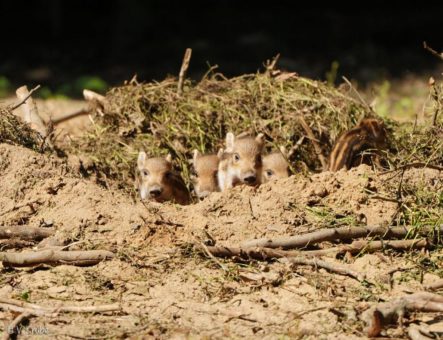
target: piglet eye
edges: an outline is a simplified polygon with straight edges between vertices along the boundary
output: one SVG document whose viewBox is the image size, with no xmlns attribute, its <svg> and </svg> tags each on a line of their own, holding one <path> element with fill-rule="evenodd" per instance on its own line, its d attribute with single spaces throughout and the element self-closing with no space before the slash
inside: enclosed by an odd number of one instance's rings
<svg viewBox="0 0 443 340">
<path fill-rule="evenodd" d="M 149 171 L 147 170 L 143 170 L 142 173 L 143 176 L 149 176 Z"/>
<path fill-rule="evenodd" d="M 269 178 L 270 177 L 273 175 L 273 171 L 271 170 L 266 170 L 266 174 Z"/>
<path fill-rule="evenodd" d="M 240 158 L 239 154 L 235 153 L 234 155 L 234 159 L 235 161 L 239 161 L 240 159 Z"/>
</svg>

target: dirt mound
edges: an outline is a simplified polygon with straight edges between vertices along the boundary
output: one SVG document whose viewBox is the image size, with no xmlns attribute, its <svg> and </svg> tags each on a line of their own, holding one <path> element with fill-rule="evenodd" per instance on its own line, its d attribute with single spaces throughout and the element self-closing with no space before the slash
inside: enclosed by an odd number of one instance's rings
<svg viewBox="0 0 443 340">
<path fill-rule="evenodd" d="M 31 319 L 31 325 L 43 327 L 52 337 L 125 338 L 142 334 L 159 338 L 184 337 L 191 335 L 214 337 L 274 338 L 280 336 L 315 338 L 361 337 L 362 325 L 356 316 L 368 303 L 391 298 L 435 280 L 441 274 L 441 249 L 428 254 L 410 251 L 406 256 L 396 256 L 388 251 L 378 255 L 363 254 L 347 260 L 352 268 L 364 271 L 376 285 L 366 285 L 349 278 L 303 267 L 293 268 L 282 262 L 264 264 L 257 262 L 248 263 L 214 260 L 197 255 L 189 245 L 212 238 L 219 244 L 234 246 L 251 238 L 300 234 L 318 228 L 361 224 L 406 223 L 414 222 L 416 226 L 441 222 L 443 174 L 437 170 L 409 169 L 402 176 L 397 172 L 378 175 L 365 165 L 348 172 L 315 174 L 309 177 L 298 175 L 257 188 L 237 187 L 227 193 L 214 193 L 198 204 L 187 206 L 151 203 L 144 204 L 118 191 L 109 191 L 82 177 L 63 160 L 16 146 L 0 144 L 0 224 L 42 226 L 55 230 L 57 237 L 73 249 L 105 249 L 115 252 L 116 258 L 91 267 L 75 267 L 66 265 L 28 269 L 1 269 L 0 296 L 27 300 L 40 305 L 51 306 L 67 303 L 84 306 L 117 302 L 122 305 L 122 312 L 88 315 L 68 313 Z M 11 320 L 10 312 L 1 311 L 0 320 Z M 420 215 L 408 215 L 407 210 L 413 206 Z M 409 269 L 392 273 L 394 267 Z M 338 263 L 343 260 L 329 259 Z"/>
</svg>

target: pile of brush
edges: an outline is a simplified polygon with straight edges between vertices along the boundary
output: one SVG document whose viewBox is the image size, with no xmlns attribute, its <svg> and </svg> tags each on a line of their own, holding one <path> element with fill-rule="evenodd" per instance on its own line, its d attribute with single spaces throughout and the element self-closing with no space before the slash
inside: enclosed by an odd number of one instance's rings
<svg viewBox="0 0 443 340">
<path fill-rule="evenodd" d="M 268 151 L 283 146 L 289 151 L 291 165 L 296 171 L 304 170 L 319 171 L 322 167 L 310 137 L 306 131 L 306 122 L 322 149 L 323 155 L 328 155 L 332 145 L 339 134 L 352 127 L 362 118 L 375 115 L 368 107 L 350 95 L 351 88 L 344 86 L 337 88 L 290 73 L 274 71 L 227 79 L 221 73 L 210 73 L 197 83 L 186 80 L 182 91 L 178 91 L 179 80 L 170 78 L 161 82 L 139 83 L 134 79 L 122 86 L 113 88 L 107 93 L 103 116 L 97 120 L 94 129 L 83 138 L 72 145 L 72 151 L 84 154 L 95 162 L 97 169 L 109 177 L 127 183 L 132 182 L 138 151 L 143 150 L 151 157 L 171 153 L 187 181 L 189 177 L 189 161 L 192 157 L 192 150 L 197 149 L 203 153 L 216 152 L 222 146 L 226 133 L 230 131 L 236 134 L 248 132 L 254 134 L 261 132 L 265 134 Z"/>
</svg>

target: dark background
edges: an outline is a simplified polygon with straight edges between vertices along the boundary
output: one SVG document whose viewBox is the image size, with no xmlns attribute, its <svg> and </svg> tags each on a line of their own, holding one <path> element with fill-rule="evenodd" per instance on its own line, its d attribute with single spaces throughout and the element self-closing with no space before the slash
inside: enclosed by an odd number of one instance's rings
<svg viewBox="0 0 443 340">
<path fill-rule="evenodd" d="M 54 88 L 84 75 L 97 75 L 113 86 L 137 73 L 141 80 L 163 79 L 167 74 L 178 74 L 185 47 L 191 47 L 193 51 L 189 75 L 197 79 L 208 70 L 208 64 L 219 64 L 219 70 L 229 76 L 255 72 L 262 67 L 263 61 L 281 52 L 280 67 L 306 76 L 323 79 L 334 60 L 339 62 L 339 73 L 362 82 L 372 81 L 386 77 L 399 77 L 410 72 L 428 76 L 435 71 L 439 61 L 422 48 L 424 39 L 437 50 L 443 49 L 443 5 L 422 4 L 421 9 L 405 3 L 388 8 L 372 2 L 335 3 L 314 7 L 300 8 L 303 3 L 295 1 L 178 1 L 143 1 L 129 0 L 89 1 L 85 0 L 9 1 L 1 0 L 0 5 L 0 19 L 2 30 L 0 62 L 0 75 L 5 76 L 15 85 L 39 82 Z"/>
</svg>

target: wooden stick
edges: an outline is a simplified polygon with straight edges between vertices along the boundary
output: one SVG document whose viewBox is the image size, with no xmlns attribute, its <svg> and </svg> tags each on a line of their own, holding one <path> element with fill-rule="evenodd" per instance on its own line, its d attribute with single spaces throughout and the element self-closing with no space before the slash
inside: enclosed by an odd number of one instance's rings
<svg viewBox="0 0 443 340">
<path fill-rule="evenodd" d="M 27 99 L 28 99 L 32 96 L 33 92 L 37 91 L 40 87 L 40 85 L 37 85 L 37 86 L 30 90 L 28 94 L 17 104 L 11 107 L 10 106 L 10 111 L 13 111 L 25 103 Z"/>
<path fill-rule="evenodd" d="M 396 298 L 388 302 L 378 304 L 368 309 L 361 315 L 361 319 L 367 324 L 366 332 L 369 337 L 376 337 L 382 332 L 383 327 L 400 319 L 408 312 L 443 312 L 443 296 L 426 292 L 419 292 L 411 295 Z"/>
<path fill-rule="evenodd" d="M 16 90 L 16 94 L 18 98 L 22 101 L 23 116 L 23 120 L 30 125 L 30 127 L 36 131 L 44 138 L 46 137 L 48 133 L 46 125 L 40 116 L 36 105 L 34 101 L 31 96 L 31 92 L 29 92 L 27 86 L 22 86 Z"/>
<path fill-rule="evenodd" d="M 402 238 L 416 231 L 418 235 L 425 235 L 434 231 L 438 233 L 443 233 L 443 225 L 436 228 L 428 227 L 417 230 L 413 227 L 390 227 L 373 226 L 330 228 L 321 229 L 307 234 L 294 236 L 282 237 L 274 239 L 264 238 L 247 241 L 242 243 L 241 247 L 246 248 L 255 247 L 278 248 L 289 249 L 300 248 L 326 241 L 343 240 L 349 240 L 369 236 L 380 236 L 388 238 Z"/>
<path fill-rule="evenodd" d="M 365 275 L 362 273 L 353 270 L 343 265 L 328 262 L 314 258 L 294 257 L 287 258 L 289 262 L 295 265 L 306 265 L 318 268 L 322 268 L 330 272 L 341 275 L 348 276 L 357 280 L 361 282 L 365 280 Z"/>
<path fill-rule="evenodd" d="M 17 329 L 20 324 L 25 320 L 28 319 L 32 315 L 29 313 L 24 312 L 20 314 L 7 326 L 7 327 L 4 331 L 4 335 L 2 336 L 2 340 L 9 340 L 9 339 L 14 337 L 14 336 L 18 335 Z"/>
<path fill-rule="evenodd" d="M 15 238 L 23 240 L 27 240 L 40 241 L 54 234 L 54 232 L 52 229 L 44 228 L 39 228 L 27 226 L 0 226 L 0 239 L 10 239 Z"/>
<path fill-rule="evenodd" d="M 427 239 L 416 239 L 414 240 L 384 240 L 380 241 L 362 240 L 352 242 L 350 245 L 342 245 L 335 247 L 318 250 L 303 251 L 303 254 L 314 256 L 322 256 L 332 254 L 343 254 L 348 252 L 352 254 L 361 253 L 359 252 L 371 253 L 382 250 L 387 249 L 392 249 L 398 251 L 428 248 L 430 244 Z"/>
<path fill-rule="evenodd" d="M 83 96 L 86 101 L 91 102 L 95 102 L 100 104 L 103 106 L 105 105 L 106 101 L 106 97 L 93 91 L 86 89 L 84 89 L 83 92 Z"/>
<path fill-rule="evenodd" d="M 84 108 L 74 112 L 70 112 L 65 114 L 63 114 L 57 117 L 51 118 L 51 122 L 55 125 L 71 119 L 82 115 L 86 115 L 91 113 L 90 109 Z"/>
<path fill-rule="evenodd" d="M 0 297 L 0 307 L 8 310 L 21 312 L 26 311 L 33 315 L 41 315 L 56 314 L 62 312 L 89 313 L 95 313 L 117 311 L 121 310 L 121 306 L 117 303 L 113 304 L 102 305 L 92 306 L 69 306 L 47 307 L 42 306 L 18 300 Z"/>
<path fill-rule="evenodd" d="M 299 120 L 303 129 L 304 129 L 308 137 L 311 141 L 313 144 L 315 151 L 320 162 L 324 171 L 327 169 L 328 165 L 326 158 L 324 157 L 322 149 L 317 140 L 311 129 L 304 118 L 302 112 L 299 116 Z"/>
<path fill-rule="evenodd" d="M 210 252 L 213 256 L 220 257 L 238 257 L 247 260 L 254 259 L 264 261 L 280 258 L 286 259 L 291 263 L 295 265 L 305 265 L 322 268 L 337 274 L 349 276 L 354 278 L 360 281 L 364 281 L 364 274 L 352 270 L 342 265 L 330 263 L 320 260 L 312 258 L 307 258 L 299 256 L 301 252 L 276 251 L 276 250 L 260 248 L 251 248 L 247 249 L 241 248 L 217 246 L 207 246 L 206 250 Z"/>
<path fill-rule="evenodd" d="M 85 266 L 94 265 L 104 260 L 110 259 L 114 257 L 114 254 L 108 251 L 101 250 L 79 251 L 59 251 L 52 249 L 48 250 L 44 250 L 32 252 L 14 253 L 0 252 L 0 261 L 2 261 L 4 266 L 21 267 L 33 266 L 41 264 L 57 265 L 62 264 L 67 264 L 79 266 Z"/>
<path fill-rule="evenodd" d="M 177 86 L 177 93 L 180 97 L 181 96 L 183 92 L 183 87 L 186 74 L 189 67 L 189 65 L 192 53 L 192 49 L 188 48 L 187 48 L 185 52 L 180 71 L 179 76 L 179 78 Z"/>
</svg>

